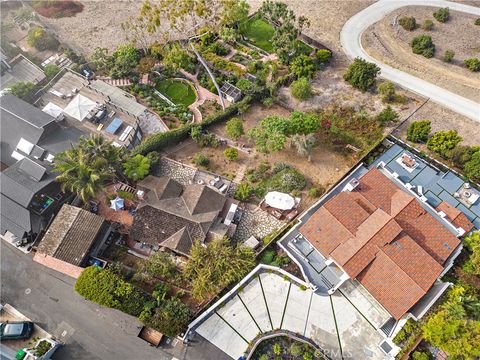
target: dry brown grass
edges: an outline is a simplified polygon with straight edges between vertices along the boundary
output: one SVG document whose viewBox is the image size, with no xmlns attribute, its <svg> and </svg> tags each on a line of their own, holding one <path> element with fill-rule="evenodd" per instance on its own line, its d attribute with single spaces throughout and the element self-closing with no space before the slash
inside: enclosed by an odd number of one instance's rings
<svg viewBox="0 0 480 360">
<path fill-rule="evenodd" d="M 422 120 L 431 120 L 432 133 L 443 130 L 450 130 L 455 129 L 464 138 L 463 145 L 480 145 L 480 125 L 476 122 L 466 117 L 452 111 L 444 108 L 432 102 L 429 102 L 417 112 L 407 121 L 397 128 L 392 134 L 405 140 L 406 140 L 406 132 L 408 127 L 412 122 Z"/>
<path fill-rule="evenodd" d="M 463 59 L 480 56 L 480 28 L 474 25 L 475 16 L 453 11 L 450 11 L 450 20 L 443 24 L 436 21 L 432 15 L 435 8 L 429 7 L 405 7 L 393 12 L 367 30 L 362 38 L 362 42 L 366 50 L 374 57 L 394 67 L 433 83 L 458 94 L 476 101 L 480 101 L 480 73 L 474 73 L 465 68 L 463 64 Z M 435 56 L 430 59 L 412 53 L 410 43 L 413 38 L 422 34 L 430 35 L 436 47 Z M 429 19 L 435 23 L 432 31 L 426 31 L 420 28 L 413 31 L 407 31 L 397 24 L 393 26 L 394 20 L 404 16 L 414 16 L 418 24 L 422 24 L 424 20 Z M 453 63 L 446 63 L 441 59 L 446 50 L 452 50 L 456 53 Z"/>
</svg>

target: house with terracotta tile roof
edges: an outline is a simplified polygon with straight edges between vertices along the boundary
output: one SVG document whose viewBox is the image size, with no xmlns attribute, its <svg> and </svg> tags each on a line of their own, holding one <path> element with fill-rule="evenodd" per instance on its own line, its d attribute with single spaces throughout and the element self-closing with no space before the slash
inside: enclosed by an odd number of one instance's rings
<svg viewBox="0 0 480 360">
<path fill-rule="evenodd" d="M 461 241 L 457 238 L 473 229 L 473 225 L 460 211 L 442 204 L 436 209 L 430 209 L 405 188 L 395 183 L 395 179 L 376 167 L 372 167 L 358 179 L 352 178 L 341 191 L 327 201 L 304 223 L 299 228 L 299 232 L 325 259 L 326 266 L 332 264 L 343 273 L 333 290 L 338 289 L 344 281 L 350 279 L 358 281 L 394 319 L 399 320 L 406 317 L 418 303 L 425 299 L 438 298 L 438 279 L 446 272 L 461 249 Z M 448 287 L 443 285 L 442 292 Z M 422 315 L 427 309 L 421 311 Z"/>
</svg>

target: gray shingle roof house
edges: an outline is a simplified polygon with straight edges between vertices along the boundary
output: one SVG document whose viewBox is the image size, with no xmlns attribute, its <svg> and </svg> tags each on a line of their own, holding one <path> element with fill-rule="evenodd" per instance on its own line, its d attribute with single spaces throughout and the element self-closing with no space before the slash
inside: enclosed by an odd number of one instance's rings
<svg viewBox="0 0 480 360">
<path fill-rule="evenodd" d="M 103 218 L 80 208 L 64 204 L 45 234 L 38 247 L 38 252 L 69 263 L 76 266 L 85 266 L 89 256 L 95 256 L 102 243 L 109 231 L 109 226 Z"/>
<path fill-rule="evenodd" d="M 55 176 L 51 171 L 51 166 L 39 162 L 33 159 L 26 157 L 11 166 L 0 173 L 1 191 L 1 235 L 5 235 L 7 231 L 19 239 L 29 236 L 33 240 L 47 224 L 52 215 L 62 202 L 66 200 L 65 194 L 61 193 L 59 185 L 55 181 Z"/>
<path fill-rule="evenodd" d="M 0 132 L 1 138 L 0 149 L 2 168 L 7 167 L 0 175 L 1 187 L 1 236 L 9 236 L 11 240 L 27 238 L 30 242 L 40 236 L 52 217 L 64 202 L 68 200 L 68 196 L 62 193 L 59 185 L 55 181 L 56 176 L 52 171 L 54 156 L 59 152 L 69 148 L 71 143 L 75 143 L 83 133 L 76 128 L 66 127 L 56 122 L 54 118 L 28 103 L 10 94 L 0 96 L 0 105 L 1 115 Z"/>
<path fill-rule="evenodd" d="M 159 177 L 149 176 L 137 184 L 138 189 L 145 191 L 145 202 L 140 205 L 135 216 L 129 235 L 136 241 L 148 243 L 155 248 L 165 247 L 176 253 L 187 256 L 194 241 L 198 240 L 203 242 L 209 234 L 209 230 L 223 225 L 226 233 L 228 227 L 222 224 L 219 215 L 222 211 L 226 201 L 226 197 L 209 186 L 195 184 L 184 186 L 169 177 Z"/>
<path fill-rule="evenodd" d="M 1 137 L 0 149 L 1 155 L 1 162 L 9 167 L 25 156 L 30 156 L 40 160 L 47 159 L 50 154 L 54 156 L 55 154 L 68 148 L 71 142 L 76 142 L 83 132 L 77 128 L 65 126 L 56 122 L 54 118 L 50 115 L 11 94 L 5 94 L 0 97 L 1 123 L 0 135 Z"/>
</svg>

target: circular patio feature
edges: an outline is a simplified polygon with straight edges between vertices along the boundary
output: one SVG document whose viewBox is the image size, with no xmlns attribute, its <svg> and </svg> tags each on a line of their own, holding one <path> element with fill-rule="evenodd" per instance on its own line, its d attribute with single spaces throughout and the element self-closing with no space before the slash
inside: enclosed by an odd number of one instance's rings
<svg viewBox="0 0 480 360">
<path fill-rule="evenodd" d="M 163 80 L 157 84 L 156 89 L 177 105 L 182 105 L 187 106 L 195 102 L 197 97 L 196 93 L 192 85 L 189 81 L 185 80 L 175 79 L 167 79 Z"/>
</svg>

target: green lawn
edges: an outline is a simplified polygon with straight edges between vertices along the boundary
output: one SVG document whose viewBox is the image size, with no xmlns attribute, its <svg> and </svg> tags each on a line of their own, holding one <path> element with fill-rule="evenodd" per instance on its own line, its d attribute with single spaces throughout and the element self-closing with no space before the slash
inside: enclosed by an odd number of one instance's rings
<svg viewBox="0 0 480 360">
<path fill-rule="evenodd" d="M 263 50 L 269 53 L 273 51 L 271 40 L 274 34 L 274 27 L 264 20 L 259 16 L 255 16 L 248 21 L 243 28 L 241 32 L 246 37 L 247 37 L 249 42 Z"/>
<path fill-rule="evenodd" d="M 156 87 L 156 89 L 168 98 L 174 103 L 178 105 L 183 105 L 187 106 L 191 104 L 196 101 L 196 96 L 195 92 L 193 88 L 189 83 L 179 80 L 168 79 L 160 82 Z"/>
</svg>

